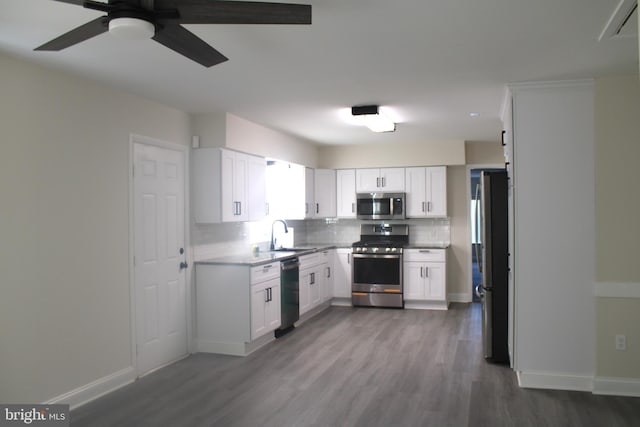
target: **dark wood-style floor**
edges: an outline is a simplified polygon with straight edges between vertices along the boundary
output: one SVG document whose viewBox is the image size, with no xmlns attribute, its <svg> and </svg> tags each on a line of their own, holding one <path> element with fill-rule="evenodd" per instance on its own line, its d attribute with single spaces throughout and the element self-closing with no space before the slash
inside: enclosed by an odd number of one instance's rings
<svg viewBox="0 0 640 427">
<path fill-rule="evenodd" d="M 448 312 L 435 311 L 351 308 L 331 308 L 275 342 L 245 358 L 204 354 L 197 354 L 147 376 L 128 386 L 73 411 L 70 418 L 73 426 L 335 426 L 536 426 L 640 426 L 640 398 L 597 396 L 590 393 L 519 389 L 514 372 L 507 367 L 485 363 L 481 353 L 480 309 L 477 304 L 454 304 Z"/>
</svg>

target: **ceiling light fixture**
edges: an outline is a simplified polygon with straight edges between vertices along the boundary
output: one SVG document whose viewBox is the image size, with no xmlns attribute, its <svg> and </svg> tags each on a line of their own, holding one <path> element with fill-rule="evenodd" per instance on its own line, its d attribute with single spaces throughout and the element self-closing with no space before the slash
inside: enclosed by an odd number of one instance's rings
<svg viewBox="0 0 640 427">
<path fill-rule="evenodd" d="M 354 119 L 360 124 L 368 127 L 372 132 L 391 132 L 395 131 L 395 123 L 389 118 L 381 112 L 379 110 L 379 106 L 375 105 L 368 105 L 366 106 L 353 106 L 351 111 Z"/>
<path fill-rule="evenodd" d="M 149 39 L 155 35 L 155 28 L 154 24 L 143 19 L 124 17 L 122 18 L 116 18 L 109 21 L 109 33 L 126 40 L 138 40 Z"/>
</svg>

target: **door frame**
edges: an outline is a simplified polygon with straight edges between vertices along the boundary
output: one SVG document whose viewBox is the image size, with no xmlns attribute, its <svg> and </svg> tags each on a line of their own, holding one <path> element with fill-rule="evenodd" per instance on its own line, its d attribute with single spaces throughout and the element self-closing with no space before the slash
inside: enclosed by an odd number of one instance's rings
<svg viewBox="0 0 640 427">
<path fill-rule="evenodd" d="M 184 153 L 184 236 L 185 256 L 188 266 L 185 272 L 185 287 L 187 326 L 187 355 L 193 353 L 193 332 L 195 324 L 193 318 L 193 294 L 192 288 L 193 278 L 193 254 L 191 249 L 190 240 L 190 183 L 190 151 L 187 146 L 131 133 L 129 139 L 129 162 L 127 175 L 129 183 L 129 251 L 128 255 L 129 265 L 130 319 L 130 340 L 131 350 L 130 355 L 132 367 L 136 378 L 140 377 L 137 355 L 137 331 L 135 273 L 134 257 L 135 253 L 135 215 L 134 211 L 135 201 L 134 165 L 135 161 L 134 150 L 134 144 L 141 144 L 180 152 Z M 146 375 L 162 367 L 161 366 L 144 373 Z"/>
<path fill-rule="evenodd" d="M 463 302 L 473 302 L 473 276 L 472 271 L 473 265 L 473 256 L 471 248 L 472 237 L 471 234 L 470 217 L 471 211 L 470 207 L 472 198 L 471 195 L 471 169 L 504 169 L 504 163 L 500 164 L 493 163 L 495 164 L 470 164 L 466 165 L 466 198 L 465 196 L 466 204 L 466 227 L 467 231 L 466 246 L 468 252 L 467 255 L 467 260 L 466 264 L 468 273 L 467 284 L 463 293 L 465 301 Z"/>
</svg>

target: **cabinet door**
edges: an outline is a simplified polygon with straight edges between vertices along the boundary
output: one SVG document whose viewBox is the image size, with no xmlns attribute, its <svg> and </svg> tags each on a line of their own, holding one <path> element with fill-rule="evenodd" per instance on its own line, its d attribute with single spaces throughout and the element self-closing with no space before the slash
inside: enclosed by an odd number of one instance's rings
<svg viewBox="0 0 640 427">
<path fill-rule="evenodd" d="M 248 221 L 257 221 L 266 218 L 266 159 L 254 156 L 248 156 L 247 198 Z"/>
<path fill-rule="evenodd" d="M 356 202 L 356 186 L 355 169 L 348 169 L 346 170 L 336 170 L 336 198 L 337 204 L 336 211 L 337 217 L 344 218 L 356 218 L 356 212 L 355 208 Z"/>
<path fill-rule="evenodd" d="M 335 170 L 329 169 L 316 169 L 314 172 L 314 191 L 315 199 L 314 212 L 313 216 L 316 218 L 331 218 L 336 216 L 336 174 Z"/>
<path fill-rule="evenodd" d="M 310 309 L 315 307 L 319 305 L 322 301 L 322 290 L 324 279 L 324 270 L 321 265 L 316 265 L 312 270 L 310 276 L 309 286 L 310 304 Z"/>
<path fill-rule="evenodd" d="M 425 274 L 424 272 L 425 268 L 423 263 L 415 262 L 404 262 L 404 278 L 403 276 L 404 283 L 404 298 L 407 299 L 416 300 L 425 299 Z"/>
<path fill-rule="evenodd" d="M 269 281 L 268 285 L 270 289 L 270 299 L 265 310 L 265 324 L 268 331 L 272 331 L 281 326 L 281 293 L 280 278 Z"/>
<path fill-rule="evenodd" d="M 444 300 L 446 296 L 445 275 L 445 263 L 428 263 L 424 265 L 425 273 L 425 277 L 427 281 L 426 294 L 427 299 Z"/>
<path fill-rule="evenodd" d="M 427 205 L 426 194 L 426 171 L 424 167 L 405 168 L 406 199 L 405 201 L 406 215 L 409 217 L 421 217 L 426 216 Z"/>
<path fill-rule="evenodd" d="M 265 282 L 251 286 L 251 341 L 263 335 L 267 332 L 266 316 L 266 312 L 268 301 L 268 295 L 269 293 L 265 286 Z"/>
<path fill-rule="evenodd" d="M 304 218 L 313 218 L 315 210 L 315 195 L 314 191 L 315 187 L 314 178 L 314 170 L 310 168 L 305 168 L 305 195 Z"/>
<path fill-rule="evenodd" d="M 445 217 L 447 214 L 447 197 L 446 174 L 446 168 L 444 165 L 439 167 L 430 167 L 426 168 L 426 186 L 427 216 L 438 217 Z"/>
<path fill-rule="evenodd" d="M 342 298 L 351 298 L 351 257 L 352 249 L 337 249 L 335 256 L 335 267 L 333 271 L 333 297 Z"/>
<path fill-rule="evenodd" d="M 280 326 L 281 322 L 281 309 L 280 279 L 276 278 L 251 286 L 251 341 L 274 330 Z"/>
<path fill-rule="evenodd" d="M 237 210 L 234 221 L 247 221 L 249 217 L 248 215 L 247 190 L 247 186 L 248 164 L 249 156 L 239 153 L 234 153 L 233 170 L 233 199 L 237 204 Z"/>
<path fill-rule="evenodd" d="M 308 268 L 300 270 L 299 277 L 299 314 L 301 315 L 305 313 L 310 310 L 311 304 L 310 288 L 311 276 L 312 268 Z"/>
<path fill-rule="evenodd" d="M 380 170 L 376 168 L 377 169 L 356 169 L 356 192 L 375 192 L 381 190 L 380 175 Z"/>
<path fill-rule="evenodd" d="M 234 189 L 233 185 L 234 175 L 234 152 L 226 150 L 221 150 L 221 199 L 222 221 L 226 222 L 235 221 L 237 216 L 238 208 L 237 201 L 234 197 Z"/>
<path fill-rule="evenodd" d="M 384 168 L 380 170 L 380 178 L 381 190 L 385 192 L 405 192 L 405 168 Z"/>
</svg>

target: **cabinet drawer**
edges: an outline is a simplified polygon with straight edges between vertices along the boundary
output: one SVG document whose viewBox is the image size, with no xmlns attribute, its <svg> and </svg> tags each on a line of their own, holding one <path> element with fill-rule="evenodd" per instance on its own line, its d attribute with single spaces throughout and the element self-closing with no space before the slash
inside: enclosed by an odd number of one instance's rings
<svg viewBox="0 0 640 427">
<path fill-rule="evenodd" d="M 251 285 L 275 278 L 280 277 L 280 261 L 271 263 L 251 268 Z"/>
<path fill-rule="evenodd" d="M 446 249 L 406 249 L 403 255 L 406 262 L 412 261 L 425 262 L 446 262 Z"/>
<path fill-rule="evenodd" d="M 304 269 L 305 268 L 317 265 L 322 263 L 324 259 L 324 257 L 322 253 L 315 253 L 311 254 L 299 257 L 300 266 L 300 270 Z"/>
</svg>

